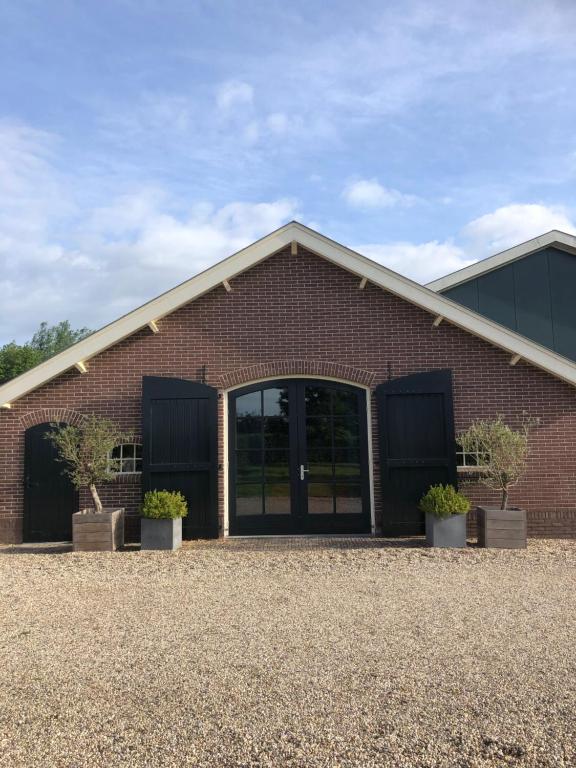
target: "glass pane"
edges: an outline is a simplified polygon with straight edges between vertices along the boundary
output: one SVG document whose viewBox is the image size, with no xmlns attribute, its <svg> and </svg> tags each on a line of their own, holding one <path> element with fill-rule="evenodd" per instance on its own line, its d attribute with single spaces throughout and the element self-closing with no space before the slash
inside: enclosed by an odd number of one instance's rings
<svg viewBox="0 0 576 768">
<path fill-rule="evenodd" d="M 236 441 L 238 449 L 242 449 L 261 450 L 262 442 L 262 436 L 260 432 L 254 434 L 237 434 L 237 439 Z"/>
<path fill-rule="evenodd" d="M 247 449 L 249 448 L 256 449 L 261 447 L 262 443 L 262 422 L 261 417 L 249 415 L 237 418 L 236 423 L 236 444 L 237 448 Z"/>
<path fill-rule="evenodd" d="M 285 388 L 271 388 L 263 390 L 263 412 L 264 416 L 270 416 L 275 417 L 284 416 L 288 416 L 288 390 Z"/>
<path fill-rule="evenodd" d="M 265 431 L 264 438 L 265 446 L 269 448 L 287 448 L 289 445 L 289 424 L 287 418 L 279 417 L 265 417 L 264 429 Z"/>
<path fill-rule="evenodd" d="M 335 488 L 336 496 L 336 514 L 362 514 L 362 502 L 360 486 L 358 485 L 337 484 Z"/>
<path fill-rule="evenodd" d="M 290 484 L 286 483 L 275 483 L 265 485 L 265 510 L 266 514 L 283 515 L 287 515 L 291 514 Z"/>
<path fill-rule="evenodd" d="M 246 451 L 240 450 L 236 452 L 237 474 L 238 481 L 249 482 L 259 482 L 262 478 L 262 452 L 259 450 Z"/>
<path fill-rule="evenodd" d="M 359 444 L 359 430 L 358 419 L 354 417 L 338 417 L 334 419 L 334 443 L 335 447 L 353 447 Z"/>
<path fill-rule="evenodd" d="M 360 454 L 358 449 L 335 449 L 335 473 L 336 479 L 344 480 L 353 478 L 360 479 Z"/>
<path fill-rule="evenodd" d="M 284 450 L 267 450 L 265 453 L 265 476 L 267 480 L 278 481 L 288 481 L 290 476 L 289 469 L 289 452 Z"/>
<path fill-rule="evenodd" d="M 236 513 L 238 516 L 259 515 L 263 514 L 262 501 L 262 485 L 258 484 L 252 484 L 248 485 L 238 485 L 236 491 Z"/>
<path fill-rule="evenodd" d="M 116 459 L 120 457 L 121 455 L 121 450 L 122 446 L 119 445 L 114 447 L 111 452 L 111 458 Z"/>
<path fill-rule="evenodd" d="M 123 473 L 127 473 L 134 472 L 135 468 L 135 466 L 134 459 L 123 459 L 121 463 L 121 470 Z"/>
<path fill-rule="evenodd" d="M 358 393 L 350 391 L 342 390 L 334 390 L 333 399 L 333 415 L 356 415 L 358 412 Z"/>
<path fill-rule="evenodd" d="M 308 483 L 308 514 L 332 514 L 334 511 L 333 488 L 332 483 Z"/>
<path fill-rule="evenodd" d="M 135 445 L 135 455 L 137 459 L 141 459 L 142 457 L 142 446 L 140 445 Z"/>
<path fill-rule="evenodd" d="M 236 413 L 237 417 L 250 416 L 261 416 L 261 391 L 256 391 L 240 396 L 236 400 Z"/>
<path fill-rule="evenodd" d="M 332 453 L 332 448 L 323 448 L 319 449 L 313 449 L 308 451 L 308 465 L 309 473 L 308 477 L 309 481 L 327 481 L 331 482 L 333 474 Z"/>
<path fill-rule="evenodd" d="M 123 458 L 130 458 L 134 457 L 134 452 L 135 446 L 132 444 L 124 444 L 122 448 L 122 454 Z"/>
<path fill-rule="evenodd" d="M 135 461 L 135 469 L 137 472 L 141 472 L 142 470 L 142 460 L 141 458 L 137 458 Z"/>
<path fill-rule="evenodd" d="M 330 417 L 313 417 L 306 419 L 306 429 L 307 445 L 310 448 L 325 447 L 331 447 L 332 443 L 332 421 Z"/>
<path fill-rule="evenodd" d="M 331 412 L 331 400 L 332 390 L 324 386 L 306 386 L 305 391 L 306 411 L 306 415 L 329 415 Z"/>
</svg>

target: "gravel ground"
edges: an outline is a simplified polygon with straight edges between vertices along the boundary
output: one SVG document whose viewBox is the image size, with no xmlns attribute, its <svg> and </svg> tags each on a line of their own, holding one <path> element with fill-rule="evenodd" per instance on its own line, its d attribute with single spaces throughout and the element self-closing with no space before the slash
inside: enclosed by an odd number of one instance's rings
<svg viewBox="0 0 576 768">
<path fill-rule="evenodd" d="M 576 766 L 576 542 L 534 541 L 527 551 L 444 551 L 405 547 L 323 545 L 308 546 L 193 545 L 175 554 L 128 552 L 112 554 L 15 554 L 0 550 L 0 766 L 66 768 L 129 766 L 363 766 L 459 766 Z"/>
</svg>

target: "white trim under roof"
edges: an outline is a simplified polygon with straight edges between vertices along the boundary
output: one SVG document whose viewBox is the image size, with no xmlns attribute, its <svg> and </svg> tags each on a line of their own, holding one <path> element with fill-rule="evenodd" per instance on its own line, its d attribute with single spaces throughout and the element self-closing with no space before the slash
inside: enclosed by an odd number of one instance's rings
<svg viewBox="0 0 576 768">
<path fill-rule="evenodd" d="M 426 287 L 434 291 L 439 292 L 456 286 L 538 251 L 552 246 L 576 255 L 576 236 L 557 230 L 553 230 L 547 233 L 489 257 L 428 283 Z"/>
<path fill-rule="evenodd" d="M 74 367 L 79 360 L 85 363 L 100 353 L 183 306 L 254 266 L 295 241 L 322 258 L 387 291 L 470 333 L 571 384 L 576 386 L 576 363 L 460 305 L 296 222 L 291 222 L 286 225 L 108 325 L 55 356 L 0 387 L 0 406 L 6 406 Z M 576 252 L 576 239 L 564 234 L 573 241 Z"/>
</svg>

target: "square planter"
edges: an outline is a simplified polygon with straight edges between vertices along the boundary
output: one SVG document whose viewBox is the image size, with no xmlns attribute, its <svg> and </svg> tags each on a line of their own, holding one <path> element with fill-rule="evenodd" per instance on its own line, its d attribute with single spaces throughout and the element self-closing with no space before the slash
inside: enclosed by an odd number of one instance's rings
<svg viewBox="0 0 576 768">
<path fill-rule="evenodd" d="M 170 519 L 156 519 L 141 517 L 141 550 L 175 550 L 180 548 L 182 543 L 182 518 Z"/>
<path fill-rule="evenodd" d="M 73 531 L 73 551 L 114 551 L 124 545 L 124 509 L 104 509 L 101 514 L 88 510 L 83 510 L 72 515 Z"/>
<path fill-rule="evenodd" d="M 426 514 L 426 542 L 428 546 L 437 547 L 443 547 L 462 548 L 466 547 L 466 514 L 456 514 L 446 518 L 439 518 L 433 515 Z"/>
<path fill-rule="evenodd" d="M 493 507 L 477 507 L 478 543 L 480 547 L 501 548 L 527 548 L 527 526 L 526 511 L 518 508 L 503 510 Z"/>
</svg>

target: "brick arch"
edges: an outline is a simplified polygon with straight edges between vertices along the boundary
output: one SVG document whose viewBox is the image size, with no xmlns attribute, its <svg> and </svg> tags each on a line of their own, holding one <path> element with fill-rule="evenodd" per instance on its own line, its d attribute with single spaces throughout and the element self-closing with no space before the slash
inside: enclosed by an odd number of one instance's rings
<svg viewBox="0 0 576 768">
<path fill-rule="evenodd" d="M 318 376 L 343 380 L 370 387 L 374 383 L 375 373 L 339 363 L 322 361 L 298 360 L 286 360 L 263 363 L 234 370 L 222 376 L 218 385 L 223 390 L 250 382 L 268 378 L 279 378 L 300 375 L 313 377 Z"/>
<path fill-rule="evenodd" d="M 62 422 L 73 425 L 80 425 L 83 421 L 85 417 L 82 413 L 68 408 L 43 408 L 23 414 L 20 418 L 20 423 L 25 429 L 43 423 Z"/>
</svg>

